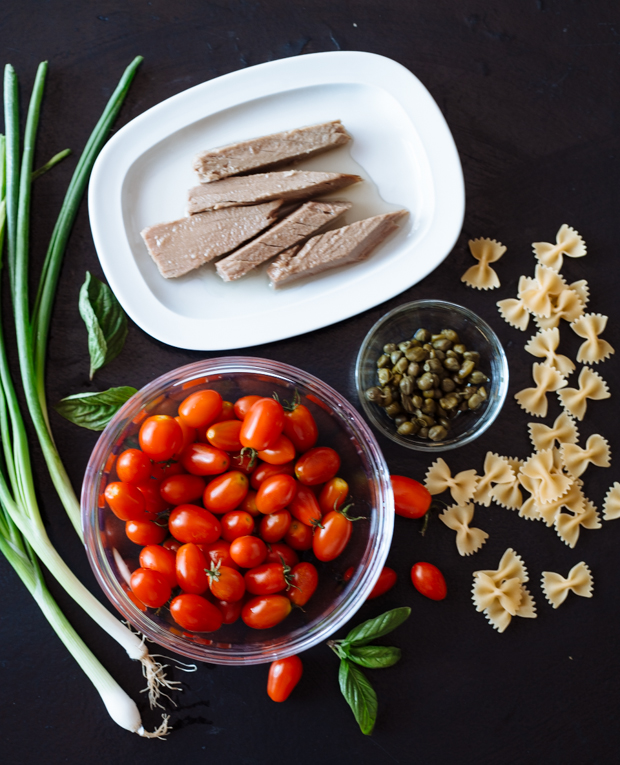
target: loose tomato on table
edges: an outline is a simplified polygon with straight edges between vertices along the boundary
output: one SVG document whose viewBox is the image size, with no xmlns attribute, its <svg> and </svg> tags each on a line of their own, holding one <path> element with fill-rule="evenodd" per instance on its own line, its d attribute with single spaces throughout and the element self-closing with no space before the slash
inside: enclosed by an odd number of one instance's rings
<svg viewBox="0 0 620 765">
<path fill-rule="evenodd" d="M 199 476 L 188 474 L 181 474 L 164 478 L 159 485 L 160 494 L 164 501 L 170 505 L 186 504 L 201 498 L 206 485 L 205 479 Z"/>
<path fill-rule="evenodd" d="M 319 503 L 322 513 L 326 514 L 332 511 L 340 509 L 344 503 L 349 492 L 349 488 L 347 482 L 343 479 L 338 477 L 334 477 L 327 482 L 322 488 L 318 498 Z"/>
<path fill-rule="evenodd" d="M 167 578 L 162 574 L 156 570 L 144 568 L 138 568 L 132 574 L 130 580 L 130 586 L 132 591 L 142 603 L 151 608 L 158 608 L 164 605 L 169 599 L 171 595 L 171 587 Z"/>
<path fill-rule="evenodd" d="M 286 589 L 288 585 L 285 566 L 280 563 L 265 563 L 246 572 L 244 577 L 245 581 L 245 586 L 248 592 L 255 595 L 266 595 L 280 592 Z"/>
<path fill-rule="evenodd" d="M 128 538 L 134 543 L 141 546 L 150 545 L 157 545 L 164 541 L 167 534 L 167 528 L 148 520 L 131 520 L 126 522 L 125 532 Z"/>
<path fill-rule="evenodd" d="M 270 543 L 278 542 L 283 539 L 289 528 L 292 520 L 291 515 L 288 510 L 283 509 L 261 517 L 259 528 L 260 535 L 265 542 Z"/>
<path fill-rule="evenodd" d="M 291 602 L 287 597 L 277 594 L 256 596 L 244 604 L 241 615 L 242 619 L 247 626 L 256 629 L 267 629 L 275 626 L 288 616 L 292 608 Z"/>
<path fill-rule="evenodd" d="M 213 446 L 228 452 L 237 452 L 241 450 L 242 446 L 239 437 L 242 425 L 241 421 L 236 419 L 232 420 L 228 420 L 216 423 L 210 426 L 206 431 L 206 440 Z"/>
<path fill-rule="evenodd" d="M 131 483 L 140 483 L 148 480 L 151 476 L 151 459 L 139 449 L 131 448 L 122 452 L 119 456 L 116 462 L 116 468 L 118 477 L 120 481 Z"/>
<path fill-rule="evenodd" d="M 226 452 L 206 444 L 200 443 L 192 443 L 181 453 L 181 461 L 187 472 L 194 475 L 205 476 L 218 475 L 228 470 L 230 463 L 230 457 Z"/>
<path fill-rule="evenodd" d="M 296 455 L 295 447 L 289 438 L 285 435 L 281 434 L 268 448 L 258 451 L 258 457 L 265 462 L 269 464 L 278 465 L 285 464 L 295 459 Z"/>
<path fill-rule="evenodd" d="M 170 533 L 182 543 L 203 543 L 208 544 L 217 540 L 221 535 L 221 525 L 217 518 L 207 510 L 199 506 L 190 504 L 182 504 L 172 510 L 168 523 Z"/>
<path fill-rule="evenodd" d="M 141 567 L 158 571 L 161 574 L 166 578 L 173 589 L 178 585 L 176 574 L 176 553 L 165 547 L 158 545 L 147 545 L 142 550 L 139 557 Z"/>
<path fill-rule="evenodd" d="M 297 403 L 292 410 L 285 410 L 285 418 L 283 431 L 287 437 L 291 440 L 296 450 L 301 453 L 306 452 L 314 446 L 318 438 L 318 429 L 313 416 L 306 406 Z"/>
<path fill-rule="evenodd" d="M 295 474 L 298 480 L 303 484 L 308 486 L 312 486 L 324 483 L 335 477 L 340 467 L 341 463 L 340 457 L 335 450 L 329 447 L 316 447 L 304 453 L 297 461 L 295 465 Z"/>
<path fill-rule="evenodd" d="M 221 519 L 221 524 L 222 530 L 221 535 L 226 541 L 231 542 L 240 537 L 249 535 L 253 532 L 255 524 L 253 517 L 249 513 L 239 510 L 233 510 L 224 514 Z"/>
<path fill-rule="evenodd" d="M 271 465 L 267 463 L 259 463 L 251 476 L 250 481 L 251 485 L 254 490 L 258 490 L 263 482 L 268 478 L 275 475 L 284 474 L 294 476 L 294 462 L 291 462 L 280 465 Z"/>
<path fill-rule="evenodd" d="M 207 560 L 198 546 L 192 543 L 188 543 L 181 546 L 176 555 L 175 567 L 178 584 L 184 592 L 196 594 L 202 594 L 209 588 L 209 581 L 207 575 Z"/>
<path fill-rule="evenodd" d="M 216 606 L 200 595 L 185 593 L 174 598 L 170 605 L 170 611 L 175 622 L 185 629 L 197 632 L 208 632 L 215 631 L 221 627 L 223 619 L 221 611 Z"/>
<path fill-rule="evenodd" d="M 403 476 L 394 475 L 390 477 L 394 496 L 395 512 L 400 516 L 414 519 L 423 517 L 429 509 L 432 499 L 431 495 L 424 485 L 410 478 Z"/>
<path fill-rule="evenodd" d="M 282 431 L 284 423 L 284 411 L 280 403 L 270 398 L 262 398 L 253 404 L 243 420 L 240 436 L 240 440 L 243 446 L 259 451 L 270 447 L 278 438 Z"/>
<path fill-rule="evenodd" d="M 221 395 L 215 390 L 207 389 L 190 394 L 179 406 L 178 411 L 179 416 L 188 427 L 199 428 L 210 426 L 221 412 L 223 403 Z"/>
<path fill-rule="evenodd" d="M 203 494 L 203 504 L 207 509 L 216 514 L 222 514 L 235 509 L 241 504 L 248 492 L 249 486 L 249 482 L 247 476 L 243 473 L 239 471 L 229 471 L 214 478 L 205 488 Z"/>
<path fill-rule="evenodd" d="M 180 451 L 183 445 L 183 433 L 181 427 L 174 418 L 167 415 L 153 415 L 144 421 L 139 432 L 139 439 L 140 447 L 144 453 L 154 461 L 167 461 Z"/>
<path fill-rule="evenodd" d="M 411 570 L 411 579 L 414 586 L 421 594 L 430 599 L 438 601 L 444 599 L 447 595 L 447 587 L 444 576 L 439 569 L 432 564 L 425 562 L 419 562 L 414 565 Z"/>
<path fill-rule="evenodd" d="M 268 552 L 267 546 L 263 540 L 257 537 L 248 535 L 235 538 L 230 544 L 230 557 L 234 563 L 242 568 L 253 568 L 264 562 L 267 556 Z"/>
<path fill-rule="evenodd" d="M 289 585 L 286 594 L 294 605 L 302 607 L 307 603 L 316 590 L 319 580 L 319 576 L 316 568 L 313 564 L 304 561 L 293 567 L 290 573 L 289 580 Z"/>
<path fill-rule="evenodd" d="M 299 485 L 292 476 L 284 474 L 278 474 L 265 479 L 260 486 L 256 495 L 256 506 L 259 511 L 264 514 L 268 514 L 277 512 L 285 508 L 295 499 Z"/>
<path fill-rule="evenodd" d="M 303 666 L 301 660 L 298 656 L 294 655 L 283 659 L 275 661 L 270 665 L 268 677 L 267 692 L 270 698 L 276 702 L 282 702 L 286 700 L 303 675 Z"/>
<path fill-rule="evenodd" d="M 210 591 L 217 600 L 221 600 L 229 602 L 234 602 L 239 600 L 243 597 L 246 587 L 243 576 L 234 568 L 218 564 L 207 571 Z"/>
<path fill-rule="evenodd" d="M 367 600 L 376 598 L 388 591 L 394 586 L 397 580 L 397 573 L 391 568 L 386 566 L 382 570 L 373 588 L 367 597 Z"/>
</svg>

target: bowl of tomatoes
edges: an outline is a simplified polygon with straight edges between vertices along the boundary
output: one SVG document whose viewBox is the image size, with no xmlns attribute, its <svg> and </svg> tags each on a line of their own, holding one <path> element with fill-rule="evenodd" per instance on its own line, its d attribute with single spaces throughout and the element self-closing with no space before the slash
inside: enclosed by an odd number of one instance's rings
<svg viewBox="0 0 620 765">
<path fill-rule="evenodd" d="M 96 578 L 113 605 L 143 635 L 162 646 L 196 660 L 229 665 L 269 662 L 296 654 L 324 640 L 346 623 L 364 602 L 380 574 L 391 543 L 394 508 L 388 468 L 372 432 L 348 401 L 324 382 L 293 366 L 259 358 L 229 357 L 196 362 L 162 375 L 133 396 L 112 419 L 95 446 L 87 467 L 81 501 L 86 550 Z"/>
</svg>

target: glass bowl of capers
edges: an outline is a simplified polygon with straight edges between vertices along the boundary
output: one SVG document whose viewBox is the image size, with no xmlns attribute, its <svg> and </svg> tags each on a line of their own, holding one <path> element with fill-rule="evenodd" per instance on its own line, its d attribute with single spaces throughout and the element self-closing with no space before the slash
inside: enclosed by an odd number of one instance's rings
<svg viewBox="0 0 620 765">
<path fill-rule="evenodd" d="M 421 300 L 401 305 L 384 316 L 371 328 L 361 346 L 356 363 L 356 384 L 363 408 L 370 421 L 385 435 L 407 448 L 423 451 L 443 451 L 468 444 L 484 432 L 497 417 L 506 397 L 508 386 L 508 364 L 504 350 L 493 330 L 477 315 L 465 307 L 443 301 Z"/>
</svg>

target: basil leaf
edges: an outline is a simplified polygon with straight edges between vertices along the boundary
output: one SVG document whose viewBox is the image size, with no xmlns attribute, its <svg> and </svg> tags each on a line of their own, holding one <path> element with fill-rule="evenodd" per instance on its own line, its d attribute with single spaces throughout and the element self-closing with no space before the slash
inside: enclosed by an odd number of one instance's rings
<svg viewBox="0 0 620 765">
<path fill-rule="evenodd" d="M 401 650 L 395 647 L 373 646 L 352 647 L 347 650 L 350 660 L 366 668 L 384 668 L 392 666 L 400 660 L 401 656 Z"/>
<path fill-rule="evenodd" d="M 345 659 L 341 659 L 339 674 L 339 682 L 341 691 L 347 702 L 351 708 L 361 730 L 366 735 L 371 735 L 377 716 L 377 696 L 371 685 L 360 669 Z"/>
<path fill-rule="evenodd" d="M 90 359 L 90 379 L 92 379 L 96 370 L 113 360 L 122 350 L 127 334 L 127 317 L 110 288 L 87 271 L 86 277 L 79 294 L 79 311 L 88 331 L 88 344 Z"/>
<path fill-rule="evenodd" d="M 342 643 L 346 645 L 355 646 L 362 646 L 380 637 L 389 633 L 405 621 L 411 613 L 411 609 L 407 607 L 402 607 L 396 609 L 390 610 L 379 616 L 363 623 L 351 630 Z"/>
<path fill-rule="evenodd" d="M 56 411 L 72 423 L 91 430 L 100 431 L 104 429 L 112 417 L 128 399 L 138 391 L 134 388 L 127 386 L 112 388 L 107 391 L 75 394 L 62 399 L 55 407 Z"/>
</svg>

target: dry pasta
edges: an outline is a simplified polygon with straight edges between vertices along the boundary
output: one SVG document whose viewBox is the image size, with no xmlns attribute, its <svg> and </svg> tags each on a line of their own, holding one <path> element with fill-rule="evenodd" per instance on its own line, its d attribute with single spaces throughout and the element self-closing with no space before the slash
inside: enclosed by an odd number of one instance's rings
<svg viewBox="0 0 620 765">
<path fill-rule="evenodd" d="M 474 572 L 474 580 L 472 590 L 472 598 L 477 611 L 482 611 L 492 626 L 500 632 L 504 632 L 514 615 L 526 618 L 536 618 L 536 610 L 534 601 L 529 591 L 522 585 L 529 580 L 527 571 L 520 556 L 510 548 L 505 551 L 497 570 L 478 571 Z"/>
<path fill-rule="evenodd" d="M 587 249 L 584 241 L 580 234 L 574 229 L 566 224 L 563 224 L 557 233 L 556 238 L 556 245 L 544 242 L 532 243 L 534 253 L 539 262 L 548 267 L 556 271 L 560 271 L 563 263 L 563 254 L 573 258 L 584 257 L 587 253 Z"/>
<path fill-rule="evenodd" d="M 515 398 L 519 404 L 525 411 L 534 416 L 545 417 L 547 413 L 548 405 L 546 394 L 549 392 L 554 392 L 566 386 L 567 382 L 561 374 L 555 369 L 545 364 L 535 362 L 533 365 L 533 377 L 537 387 L 523 389 L 515 394 Z"/>
<path fill-rule="evenodd" d="M 460 279 L 469 286 L 474 288 L 483 290 L 494 289 L 500 286 L 500 282 L 496 272 L 489 265 L 489 263 L 498 261 L 506 251 L 506 247 L 497 241 L 486 238 L 481 238 L 469 241 L 469 248 L 472 255 L 475 259 L 479 261 L 477 265 L 469 268 Z"/>
<path fill-rule="evenodd" d="M 435 463 L 433 463 L 427 472 L 425 482 L 426 487 L 431 495 L 440 494 L 449 489 L 452 497 L 457 504 L 463 504 L 469 501 L 473 497 L 478 481 L 476 470 L 471 470 L 463 471 L 452 477 L 450 469 L 446 462 L 440 457 Z"/>
<path fill-rule="evenodd" d="M 575 444 L 566 443 L 561 445 L 560 449 L 563 463 L 568 472 L 575 477 L 579 477 L 583 474 L 590 463 L 600 467 L 609 467 L 611 454 L 608 442 L 600 434 L 593 434 L 587 440 L 585 449 L 582 448 Z"/>
<path fill-rule="evenodd" d="M 608 317 L 600 314 L 591 314 L 584 314 L 574 321 L 570 325 L 576 334 L 587 340 L 579 348 L 577 356 L 577 361 L 581 363 L 590 364 L 598 363 L 606 359 L 615 352 L 613 348 L 607 341 L 603 340 L 598 337 L 604 330 L 607 323 Z"/>
<path fill-rule="evenodd" d="M 558 395 L 563 406 L 568 412 L 579 420 L 583 420 L 587 407 L 587 399 L 598 400 L 609 398 L 611 394 L 606 383 L 600 375 L 585 365 L 581 371 L 578 381 L 579 389 L 569 388 L 558 391 Z"/>
<path fill-rule="evenodd" d="M 586 563 L 582 561 L 574 566 L 569 572 L 567 579 L 557 573 L 544 571 L 542 573 L 542 587 L 545 597 L 554 608 L 558 608 L 564 601 L 570 591 L 581 597 L 591 598 L 593 593 L 593 580 L 591 572 Z"/>
<path fill-rule="evenodd" d="M 603 516 L 604 520 L 612 520 L 620 518 L 620 483 L 615 482 L 612 487 L 608 490 L 604 502 L 604 511 Z"/>
<path fill-rule="evenodd" d="M 488 538 L 488 534 L 482 530 L 477 528 L 471 528 L 469 525 L 473 519 L 474 506 L 471 502 L 464 505 L 455 505 L 445 510 L 439 517 L 442 522 L 451 529 L 456 531 L 456 544 L 458 551 L 461 556 L 468 556 L 474 553 L 481 548 Z"/>
<path fill-rule="evenodd" d="M 567 412 L 563 411 L 556 419 L 552 427 L 539 423 L 529 423 L 528 426 L 531 441 L 536 451 L 543 451 L 553 447 L 556 441 L 558 444 L 567 443 L 572 444 L 577 443 L 579 436 L 576 424 L 573 419 Z"/>
<path fill-rule="evenodd" d="M 564 376 L 568 375 L 575 370 L 575 365 L 570 358 L 555 352 L 559 344 L 560 339 L 559 330 L 556 326 L 545 330 L 541 330 L 529 340 L 525 346 L 525 350 L 537 357 L 545 359 L 544 363 L 555 368 L 558 372 Z"/>
<path fill-rule="evenodd" d="M 486 455 L 485 459 L 483 476 L 479 478 L 475 493 L 473 498 L 475 503 L 488 507 L 492 499 L 492 488 L 494 484 L 503 484 L 512 483 L 515 478 L 513 471 L 506 459 L 489 451 Z"/>
</svg>

